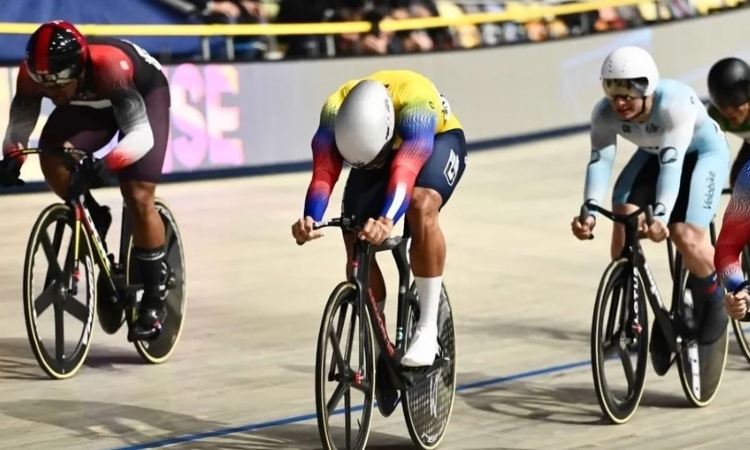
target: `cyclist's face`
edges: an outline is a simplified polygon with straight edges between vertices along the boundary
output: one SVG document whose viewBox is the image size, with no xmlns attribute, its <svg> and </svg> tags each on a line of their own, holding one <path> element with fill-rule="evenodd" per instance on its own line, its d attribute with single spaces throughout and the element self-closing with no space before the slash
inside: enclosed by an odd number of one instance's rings
<svg viewBox="0 0 750 450">
<path fill-rule="evenodd" d="M 625 120 L 631 120 L 635 119 L 643 113 L 648 113 L 647 109 L 648 103 L 647 98 L 620 95 L 609 98 L 610 104 L 620 119 Z"/>
<path fill-rule="evenodd" d="M 736 126 L 740 125 L 745 122 L 748 118 L 748 114 L 750 111 L 750 103 L 745 102 L 739 105 L 733 106 L 729 105 L 718 107 L 723 117 L 724 117 L 729 121 L 732 126 Z"/>
<path fill-rule="evenodd" d="M 71 82 L 63 85 L 43 86 L 44 95 L 50 98 L 53 103 L 57 106 L 62 106 L 67 104 L 75 98 L 77 87 L 77 80 L 72 80 Z"/>
</svg>

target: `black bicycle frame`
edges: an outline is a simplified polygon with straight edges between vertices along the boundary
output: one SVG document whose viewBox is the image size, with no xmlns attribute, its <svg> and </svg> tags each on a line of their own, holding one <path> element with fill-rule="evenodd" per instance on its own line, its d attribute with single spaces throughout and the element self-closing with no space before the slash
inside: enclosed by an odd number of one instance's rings
<svg viewBox="0 0 750 450">
<path fill-rule="evenodd" d="M 635 297 L 638 293 L 638 286 L 634 276 L 638 274 L 642 283 L 643 292 L 648 302 L 672 352 L 677 352 L 676 343 L 677 335 L 671 313 L 665 306 L 658 288 L 655 282 L 651 271 L 646 261 L 645 255 L 640 244 L 640 236 L 638 228 L 638 216 L 645 212 L 647 225 L 653 223 L 653 212 L 650 206 L 645 209 L 640 209 L 628 215 L 618 215 L 592 204 L 582 206 L 581 218 L 588 216 L 588 209 L 596 210 L 615 222 L 623 225 L 625 229 L 625 242 L 619 257 L 628 260 L 626 277 L 628 289 L 626 290 L 625 299 L 626 303 L 635 315 L 634 320 L 638 320 L 638 307 Z M 649 330 L 641 328 L 644 333 Z M 633 326 L 641 327 L 640 323 Z"/>
<path fill-rule="evenodd" d="M 445 362 L 443 358 L 438 358 L 428 369 L 401 367 L 401 360 L 405 352 L 404 345 L 405 327 L 410 304 L 417 299 L 408 291 L 411 271 L 406 251 L 410 236 L 409 223 L 405 222 L 402 236 L 389 238 L 380 245 L 373 245 L 364 240 L 356 239 L 353 248 L 353 255 L 351 263 L 351 272 L 348 281 L 357 287 L 358 294 L 356 310 L 360 321 L 365 307 L 369 311 L 370 322 L 375 339 L 385 357 L 391 380 L 395 388 L 401 390 L 407 388 L 428 376 Z M 375 254 L 389 249 L 394 257 L 399 276 L 399 286 L 397 298 L 398 309 L 397 314 L 397 334 L 395 343 L 390 340 L 383 315 L 377 306 L 377 302 L 370 290 L 369 277 L 370 268 Z M 354 217 L 344 217 L 314 224 L 313 228 L 337 227 L 356 236 L 361 229 Z M 360 326 L 360 361 L 362 361 L 363 344 L 365 341 L 364 328 Z"/>
</svg>

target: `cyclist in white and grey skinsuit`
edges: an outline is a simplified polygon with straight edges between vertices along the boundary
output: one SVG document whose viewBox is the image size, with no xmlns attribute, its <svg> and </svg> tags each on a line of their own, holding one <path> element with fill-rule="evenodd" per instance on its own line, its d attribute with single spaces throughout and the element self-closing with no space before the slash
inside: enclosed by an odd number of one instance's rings
<svg viewBox="0 0 750 450">
<path fill-rule="evenodd" d="M 606 96 L 594 108 L 591 119 L 591 156 L 586 175 L 584 201 L 600 204 L 608 187 L 616 151 L 616 141 L 618 135 L 639 147 L 618 177 L 613 192 L 613 210 L 618 213 L 631 213 L 641 206 L 653 205 L 655 222 L 647 229 L 648 238 L 658 243 L 671 236 L 691 275 L 688 281 L 693 292 L 701 326 L 699 341 L 704 346 L 715 342 L 726 332 L 727 318 L 723 305 L 723 293 L 718 283 L 713 260 L 713 248 L 704 235 L 717 210 L 722 189 L 728 180 L 730 158 L 729 145 L 720 127 L 708 114 L 704 106 L 692 88 L 676 80 L 659 79 L 658 70 L 650 54 L 639 47 L 623 47 L 610 54 L 602 65 L 602 83 Z M 651 347 L 654 368 L 661 376 L 669 369 L 671 354 L 659 327 L 653 327 Z M 576 216 L 572 224 L 573 232 L 579 239 L 587 239 L 596 222 L 594 213 L 581 224 Z M 624 244 L 624 228 L 618 224 L 614 227 L 611 252 L 613 259 L 619 255 Z"/>
</svg>

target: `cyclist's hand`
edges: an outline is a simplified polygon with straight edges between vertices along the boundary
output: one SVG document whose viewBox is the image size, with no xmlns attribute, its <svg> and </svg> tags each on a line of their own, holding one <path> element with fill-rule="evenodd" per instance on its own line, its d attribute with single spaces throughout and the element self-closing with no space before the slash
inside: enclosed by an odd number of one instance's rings
<svg viewBox="0 0 750 450">
<path fill-rule="evenodd" d="M 646 233 L 649 239 L 654 242 L 658 243 L 664 240 L 669 237 L 669 230 L 666 224 L 662 221 L 657 219 L 649 226 Z"/>
<path fill-rule="evenodd" d="M 571 229 L 573 234 L 580 240 L 585 240 L 590 238 L 592 230 L 595 226 L 595 218 L 589 215 L 583 223 L 580 222 L 580 216 L 575 216 L 571 223 Z"/>
<path fill-rule="evenodd" d="M 20 179 L 20 169 L 22 164 L 20 159 L 11 157 L 4 157 L 0 162 L 0 186 L 5 187 L 22 186 L 26 185 L 24 181 Z M 23 149 L 21 145 L 13 147 L 19 149 Z"/>
<path fill-rule="evenodd" d="M 385 241 L 390 236 L 393 226 L 393 221 L 387 218 L 382 217 L 376 220 L 371 218 L 365 224 L 362 230 L 359 232 L 358 237 L 363 240 L 366 240 L 374 245 L 378 245 Z"/>
<path fill-rule="evenodd" d="M 747 302 L 749 298 L 747 291 L 743 290 L 736 294 L 729 292 L 725 295 L 725 309 L 730 317 L 735 320 L 742 320 L 746 315 L 748 308 Z"/>
<path fill-rule="evenodd" d="M 322 230 L 313 230 L 313 220 L 310 216 L 301 218 L 291 226 L 292 234 L 299 246 L 311 240 L 319 238 L 323 236 Z"/>
</svg>

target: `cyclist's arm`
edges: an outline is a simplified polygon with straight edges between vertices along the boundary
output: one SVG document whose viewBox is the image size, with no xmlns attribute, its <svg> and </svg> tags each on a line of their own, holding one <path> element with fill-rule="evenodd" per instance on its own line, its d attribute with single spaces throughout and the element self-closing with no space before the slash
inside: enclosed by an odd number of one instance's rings
<svg viewBox="0 0 750 450">
<path fill-rule="evenodd" d="M 337 110 L 330 102 L 326 102 L 321 112 L 318 128 L 313 137 L 311 145 L 313 158 L 312 178 L 307 190 L 304 207 L 304 217 L 310 216 L 315 221 L 321 221 L 328 205 L 330 196 L 342 170 L 343 160 L 335 145 L 333 122 Z"/>
<path fill-rule="evenodd" d="M 730 292 L 734 291 L 744 280 L 742 267 L 739 258 L 742 251 L 750 241 L 750 174 L 745 173 L 738 178 L 734 190 L 724 214 L 722 225 L 716 244 L 714 262 L 721 284 Z"/>
<path fill-rule="evenodd" d="M 679 101 L 673 103 L 668 107 L 662 109 L 660 116 L 664 132 L 659 144 L 659 161 L 660 171 L 657 179 L 654 212 L 654 218 L 663 222 L 667 223 L 675 205 L 679 191 L 682 169 L 684 158 L 693 137 L 693 132 L 697 117 L 697 110 L 688 97 L 680 97 Z"/>
<path fill-rule="evenodd" d="M 606 114 L 608 103 L 604 99 L 592 110 L 590 137 L 591 150 L 590 159 L 587 167 L 584 191 L 584 202 L 590 202 L 596 204 L 600 204 L 607 190 L 616 154 L 616 146 L 617 134 L 610 116 Z M 595 216 L 594 212 L 590 213 Z"/>
<path fill-rule="evenodd" d="M 16 92 L 11 102 L 8 126 L 2 144 L 3 152 L 3 156 L 7 155 L 9 151 L 15 150 L 17 143 L 27 147 L 30 137 L 37 123 L 41 109 L 42 96 L 38 89 L 34 86 L 23 66 L 19 71 L 16 83 Z M 18 156 L 16 159 L 22 164 L 25 160 L 26 156 Z"/>
<path fill-rule="evenodd" d="M 732 165 L 730 173 L 730 187 L 733 187 L 739 174 L 743 167 L 750 159 L 750 142 L 747 140 L 743 140 L 743 143 Z"/>
<path fill-rule="evenodd" d="M 439 101 L 425 96 L 424 100 L 418 99 L 403 105 L 398 118 L 397 130 L 402 142 L 391 165 L 390 174 L 385 201 L 381 213 L 381 217 L 391 219 L 395 225 L 407 210 L 417 176 L 432 154 L 435 133 L 438 121 L 438 111 L 435 105 L 440 105 Z"/>
<path fill-rule="evenodd" d="M 150 124 L 144 99 L 134 86 L 125 84 L 110 94 L 115 120 L 124 137 L 103 159 L 109 168 L 116 171 L 128 166 L 143 158 L 154 146 L 153 132 Z"/>
</svg>

